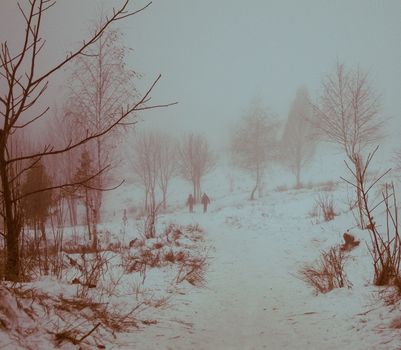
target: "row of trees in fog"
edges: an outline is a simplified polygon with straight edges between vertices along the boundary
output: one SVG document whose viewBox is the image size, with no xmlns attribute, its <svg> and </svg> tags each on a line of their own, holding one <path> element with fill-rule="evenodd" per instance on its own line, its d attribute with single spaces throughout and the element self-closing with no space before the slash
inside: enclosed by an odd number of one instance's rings
<svg viewBox="0 0 401 350">
<path fill-rule="evenodd" d="M 71 225 L 77 225 L 77 203 L 83 203 L 88 233 L 95 249 L 97 244 L 97 228 L 103 203 L 103 192 L 118 186 L 121 181 L 113 179 L 111 170 L 118 165 L 119 158 L 117 154 L 120 145 L 138 122 L 138 112 L 171 104 L 150 105 L 150 95 L 160 76 L 141 94 L 135 86 L 138 75 L 127 67 L 125 61 L 127 50 L 122 43 L 122 33 L 111 25 L 144 10 L 128 11 L 129 0 L 107 17 L 100 18 L 85 41 L 65 57 L 46 67 L 42 65 L 44 41 L 41 35 L 41 24 L 48 10 L 55 4 L 46 0 L 33 0 L 20 7 L 25 24 L 20 47 L 5 42 L 1 44 L 0 59 L 0 112 L 3 124 L 0 131 L 0 171 L 3 226 L 6 252 L 5 275 L 6 280 L 20 280 L 21 265 L 20 260 L 25 225 L 32 227 L 40 233 L 42 241 L 46 244 L 46 224 L 50 218 L 52 225 L 61 226 L 66 220 L 63 213 L 67 213 Z M 249 198 L 253 199 L 263 191 L 263 181 L 268 164 L 274 160 L 281 160 L 294 174 L 297 186 L 302 184 L 301 170 L 311 159 L 318 140 L 324 139 L 341 145 L 358 178 L 363 176 L 363 153 L 367 146 L 378 140 L 381 123 L 378 117 L 378 97 L 369 84 L 368 75 L 358 69 L 348 71 L 342 64 L 338 64 L 335 71 L 322 80 L 321 96 L 313 103 L 305 87 L 298 90 L 283 130 L 268 110 L 258 105 L 253 105 L 231 135 L 230 152 L 235 165 L 251 173 L 255 181 Z M 173 176 L 179 175 L 191 183 L 195 200 L 199 201 L 202 179 L 215 165 L 216 159 L 208 144 L 208 140 L 202 135 L 190 134 L 177 141 L 170 136 L 153 131 L 135 134 L 129 159 L 137 180 L 144 189 L 146 210 L 153 214 L 160 205 L 166 208 L 169 184 Z M 40 105 L 50 78 L 65 67 L 69 77 L 65 84 L 67 89 L 63 104 L 51 115 L 48 107 Z M 36 142 L 28 142 L 34 135 L 31 130 L 41 122 L 46 125 Z M 357 191 L 357 201 L 361 201 L 361 194 Z M 363 226 L 363 216 L 361 212 L 360 221 Z"/>
<path fill-rule="evenodd" d="M 152 213 L 160 203 L 166 209 L 168 191 L 168 187 L 172 178 L 178 175 L 189 181 L 192 185 L 194 198 L 198 202 L 200 198 L 201 184 L 202 179 L 213 167 L 215 163 L 215 157 L 209 148 L 208 142 L 205 136 L 191 133 L 184 137 L 179 141 L 175 139 L 167 134 L 151 130 L 145 131 L 136 135 L 133 143 L 132 153 L 128 156 L 137 179 L 144 189 L 145 195 L 145 209 Z M 162 201 L 158 204 L 156 193 L 158 188 L 162 195 Z"/>
<path fill-rule="evenodd" d="M 285 165 L 295 175 L 296 181 L 296 187 L 301 187 L 301 173 L 302 169 L 312 158 L 316 145 L 316 134 L 311 122 L 313 111 L 307 89 L 304 87 L 298 90 L 295 98 L 291 106 L 287 121 L 282 132 L 280 129 L 280 125 L 268 110 L 257 104 L 251 107 L 232 134 L 230 144 L 230 150 L 233 162 L 236 166 L 249 172 L 255 178 L 255 184 L 251 191 L 250 200 L 255 199 L 256 192 L 261 195 L 263 187 L 263 181 L 268 164 L 274 161 L 278 161 Z"/>
<path fill-rule="evenodd" d="M 299 89 L 291 105 L 288 117 L 282 133 L 278 124 L 268 110 L 257 105 L 251 107 L 232 135 L 230 148 L 234 164 L 251 173 L 255 180 L 255 184 L 251 192 L 250 198 L 254 199 L 256 193 L 261 191 L 264 174 L 268 164 L 275 160 L 287 166 L 295 176 L 297 188 L 302 185 L 301 174 L 302 170 L 312 158 L 318 141 L 325 141 L 337 144 L 342 148 L 348 161 L 352 164 L 354 174 L 359 178 L 363 176 L 362 172 L 364 161 L 363 157 L 367 147 L 380 139 L 383 122 L 379 115 L 379 97 L 370 84 L 368 75 L 359 68 L 353 69 L 347 69 L 344 64 L 337 63 L 334 71 L 322 80 L 321 95 L 314 102 L 310 97 L 305 86 Z M 357 188 L 356 202 L 361 208 L 361 194 Z M 361 211 L 360 216 L 360 223 L 363 227 L 363 216 Z"/>
<path fill-rule="evenodd" d="M 125 48 L 119 44 L 120 33 L 110 27 L 115 23 L 132 16 L 143 10 L 128 11 L 129 0 L 125 1 L 122 6 L 100 20 L 86 39 L 78 48 L 71 50 L 67 56 L 51 64 L 43 65 L 43 52 L 45 41 L 41 34 L 42 26 L 49 9 L 56 3 L 46 0 L 33 0 L 20 5 L 20 11 L 25 25 L 20 42 L 2 42 L 0 54 L 0 112 L 2 119 L 0 138 L 0 173 L 2 192 L 2 214 L 4 221 L 4 235 L 6 252 L 5 275 L 6 280 L 20 280 L 21 235 L 31 206 L 22 207 L 22 203 L 40 193 L 50 193 L 54 196 L 64 197 L 78 188 L 95 189 L 102 190 L 106 186 L 105 179 L 112 155 L 109 136 L 116 132 L 121 132 L 123 127 L 137 123 L 137 112 L 166 105 L 149 105 L 150 94 L 160 77 L 155 80 L 146 91 L 140 94 L 133 89 L 132 80 L 134 74 L 126 69 L 124 60 Z M 32 136 L 31 127 L 47 119 L 47 126 L 51 121 L 48 107 L 41 107 L 41 102 L 48 86 L 48 80 L 65 68 L 70 69 L 69 96 L 60 116 L 59 125 L 54 126 L 55 134 L 48 136 L 46 144 L 40 144 L 46 137 L 46 131 L 42 132 L 36 144 L 23 146 L 25 141 Z M 87 212 L 93 216 L 93 221 L 98 221 L 102 200 L 101 191 L 94 191 L 91 198 L 86 198 L 91 204 L 91 210 Z M 26 181 L 28 175 L 33 176 L 35 171 L 43 172 L 45 168 L 54 171 L 46 179 L 46 183 Z M 96 242 L 96 224 L 92 229 L 93 241 Z M 77 163 L 86 169 L 77 170 Z M 91 160 L 91 164 L 85 163 L 85 157 Z"/>
</svg>

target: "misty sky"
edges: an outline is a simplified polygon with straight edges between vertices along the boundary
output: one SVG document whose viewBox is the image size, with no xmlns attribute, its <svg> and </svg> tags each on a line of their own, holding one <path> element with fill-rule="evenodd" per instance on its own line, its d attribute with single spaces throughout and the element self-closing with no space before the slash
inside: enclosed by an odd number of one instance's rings
<svg viewBox="0 0 401 350">
<path fill-rule="evenodd" d="M 395 125 L 392 129 L 398 131 L 401 126 L 401 0 L 343 0 L 339 1 L 319 0 L 251 0 L 247 1 L 231 0 L 154 0 L 152 5 L 144 12 L 122 22 L 120 26 L 125 33 L 126 45 L 133 48 L 127 63 L 130 67 L 144 76 L 137 85 L 143 90 L 160 72 L 164 77 L 153 94 L 155 103 L 179 101 L 178 105 L 165 110 L 152 111 L 143 115 L 146 125 L 156 125 L 163 129 L 191 130 L 205 132 L 215 142 L 221 137 L 226 140 L 224 131 L 240 118 L 253 100 L 258 99 L 280 118 L 286 118 L 297 88 L 306 85 L 312 98 L 318 96 L 321 78 L 334 69 L 337 58 L 350 66 L 359 65 L 365 70 L 370 71 L 372 82 L 382 97 L 382 113 L 385 118 L 393 118 L 390 122 Z M 72 0 L 59 0 L 45 21 L 43 36 L 49 40 L 44 60 L 53 60 L 63 54 L 85 37 L 91 19 L 97 18 L 101 2 L 106 10 L 122 1 Z M 15 40 L 18 34 L 18 14 L 14 1 L 0 0 L 0 39 Z M 131 3 L 131 9 L 140 7 L 147 2 L 137 1 Z"/>
</svg>

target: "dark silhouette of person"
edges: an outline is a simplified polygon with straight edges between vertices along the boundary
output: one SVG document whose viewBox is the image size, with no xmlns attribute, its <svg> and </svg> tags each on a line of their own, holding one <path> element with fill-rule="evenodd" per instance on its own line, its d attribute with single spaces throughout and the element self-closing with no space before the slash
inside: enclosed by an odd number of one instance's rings
<svg viewBox="0 0 401 350">
<path fill-rule="evenodd" d="M 203 205 L 203 212 L 206 213 L 207 211 L 207 207 L 209 203 L 210 205 L 210 200 L 208 196 L 207 197 L 206 193 L 203 193 L 202 197 L 201 198 L 201 202 Z"/>
<path fill-rule="evenodd" d="M 189 194 L 189 196 L 188 196 L 186 204 L 189 208 L 190 213 L 194 212 L 193 211 L 193 208 L 195 201 L 193 196 L 191 195 L 193 194 Z"/>
</svg>

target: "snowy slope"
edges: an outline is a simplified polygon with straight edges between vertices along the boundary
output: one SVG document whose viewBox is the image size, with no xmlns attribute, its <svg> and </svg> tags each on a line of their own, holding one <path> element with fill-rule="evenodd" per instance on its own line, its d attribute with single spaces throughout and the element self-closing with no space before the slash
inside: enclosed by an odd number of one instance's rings
<svg viewBox="0 0 401 350">
<path fill-rule="evenodd" d="M 367 245 L 370 241 L 368 232 L 357 229 L 348 203 L 354 192 L 338 178 L 345 173 L 340 154 L 332 154 L 331 161 L 323 163 L 324 153 L 313 166 L 304 176 L 314 181 L 305 188 L 299 190 L 291 189 L 293 178 L 283 169 L 275 165 L 267 171 L 264 195 L 256 201 L 248 200 L 253 183 L 251 177 L 228 167 L 219 167 L 205 178 L 201 188 L 213 199 L 208 212 L 203 215 L 201 206 L 196 206 L 194 214 L 190 214 L 183 204 L 192 186 L 181 179 L 174 179 L 169 194 L 169 209 L 158 218 L 159 233 L 167 224 L 174 223 L 182 226 L 199 224 L 204 231 L 204 246 L 210 259 L 204 286 L 195 288 L 186 282 L 172 288 L 171 282 L 178 272 L 171 267 L 149 270 L 145 284 L 140 292 L 169 302 L 161 307 L 146 308 L 138 314 L 138 329 L 132 328 L 126 333 L 97 334 L 98 341 L 109 349 L 180 349 L 184 350 L 223 349 L 399 349 L 401 345 L 401 315 L 398 304 L 387 306 L 379 295 L 382 289 L 372 286 L 373 270 Z M 299 271 L 306 264 L 313 263 L 319 256 L 321 251 L 342 243 L 342 234 L 348 230 L 362 242 L 357 248 L 348 253 L 345 269 L 353 288 L 336 289 L 328 293 L 319 295 L 300 278 Z M 141 234 L 141 190 L 134 184 L 126 183 L 116 191 L 105 194 L 104 221 L 100 227 L 104 234 L 108 232 L 111 240 L 129 241 Z M 55 345 L 50 336 L 29 318 L 4 290 L 3 307 L 0 311 L 0 319 L 7 322 L 9 313 L 15 322 L 7 325 L 7 329 L 19 329 L 14 333 L 0 331 L 0 345 L 7 349 L 20 349 L 31 348 L 50 349 Z M 337 215 L 333 221 L 325 222 L 312 214 L 318 193 L 326 193 L 333 198 Z M 43 279 L 28 286 L 55 296 L 73 294 L 75 286 L 50 279 Z M 120 300 L 116 300 L 116 305 L 122 309 L 139 296 L 129 295 L 129 290 L 140 276 L 124 276 L 126 295 Z M 125 208 L 129 222 L 124 227 L 122 219 Z M 72 344 L 64 343 L 63 349 L 77 349 Z M 380 221 L 383 211 L 377 210 L 376 219 Z M 57 322 L 51 314 L 49 322 Z M 186 241 L 184 237 L 180 244 L 185 247 Z M 28 334 L 22 342 L 21 334 Z M 157 241 L 148 241 L 149 246 Z"/>
<path fill-rule="evenodd" d="M 343 184 L 333 186 L 333 195 L 339 215 L 332 221 L 327 223 L 309 215 L 319 189 L 277 192 L 271 191 L 258 201 L 252 202 L 247 200 L 249 194 L 243 190 L 215 197 L 208 214 L 203 214 L 199 207 L 193 215 L 184 210 L 171 216 L 171 220 L 181 223 L 198 223 L 207 231 L 208 242 L 215 248 L 209 252 L 213 260 L 207 275 L 207 287 L 182 296 L 172 306 L 164 311 L 158 324 L 131 335 L 125 335 L 119 338 L 118 348 L 128 349 L 263 349 L 398 349 L 401 345 L 399 329 L 394 329 L 391 325 L 399 319 L 399 312 L 385 305 L 378 295 L 379 289 L 372 286 L 372 268 L 369 254 L 365 242 L 369 242 L 368 232 L 356 229 L 352 214 L 347 209 L 347 187 Z M 363 242 L 348 255 L 346 270 L 353 287 L 335 290 L 326 294 L 316 296 L 313 290 L 300 279 L 298 273 L 303 264 L 313 262 L 319 255 L 320 251 L 342 242 L 342 235 L 348 228 Z"/>
</svg>

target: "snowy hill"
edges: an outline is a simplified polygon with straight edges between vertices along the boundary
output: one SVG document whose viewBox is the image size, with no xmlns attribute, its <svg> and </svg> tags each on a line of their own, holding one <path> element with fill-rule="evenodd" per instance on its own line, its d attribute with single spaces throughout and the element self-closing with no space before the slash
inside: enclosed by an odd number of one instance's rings
<svg viewBox="0 0 401 350">
<path fill-rule="evenodd" d="M 385 289 L 373 286 L 373 268 L 369 250 L 370 240 L 369 231 L 357 229 L 353 214 L 349 207 L 349 198 L 354 195 L 353 190 L 333 174 L 341 172 L 333 159 L 331 168 L 317 161 L 310 173 L 316 174 L 315 180 L 302 189 L 291 189 L 292 178 L 279 166 L 272 167 L 266 176 L 266 188 L 262 197 L 255 201 L 248 201 L 253 178 L 227 167 L 218 167 L 205 178 L 202 187 L 212 199 L 208 212 L 204 214 L 199 204 L 191 214 L 183 204 L 192 187 L 183 180 L 175 179 L 171 186 L 168 209 L 158 217 L 158 232 L 162 232 L 171 222 L 184 228 L 201 227 L 203 244 L 199 245 L 189 233 L 171 242 L 167 236 L 145 241 L 143 248 L 160 249 L 161 254 L 192 254 L 192 250 L 207 255 L 207 266 L 202 284 L 194 286 L 187 282 L 178 284 L 172 283 L 181 272 L 166 261 L 157 269 L 147 269 L 145 283 L 139 284 L 143 276 L 139 271 L 124 275 L 121 296 L 115 299 L 115 307 L 126 307 L 127 301 L 142 295 L 153 295 L 153 307 L 146 307 L 135 315 L 137 325 L 126 332 L 116 331 L 113 336 L 98 329 L 79 345 L 64 341 L 56 345 L 64 349 L 89 348 L 95 344 L 110 349 L 256 349 L 396 349 L 401 346 L 399 334 L 401 316 L 397 310 L 398 303 L 388 307 L 380 293 Z M 109 240 L 126 242 L 140 238 L 141 208 L 141 192 L 135 184 L 125 184 L 117 190 L 106 194 L 104 222 L 99 226 L 103 233 L 110 232 Z M 317 294 L 313 288 L 302 280 L 300 272 L 305 265 L 315 263 L 323 251 L 343 243 L 343 234 L 347 230 L 361 242 L 355 249 L 345 253 L 345 271 L 349 286 L 323 294 Z M 39 348 L 48 349 L 57 344 L 47 332 L 33 326 L 27 307 L 21 309 L 6 291 L 1 318 L 6 325 L 0 338 L 0 344 L 7 349 Z M 73 297 L 75 285 L 69 284 L 74 275 L 70 272 L 64 282 L 50 279 L 43 279 L 25 286 L 48 293 L 52 299 Z M 321 194 L 333 199 L 335 215 L 334 220 L 325 222 L 315 203 Z M 48 315 L 53 323 L 59 322 L 55 305 Z M 39 305 L 32 309 L 41 320 L 46 315 Z M 7 323 L 20 317 L 18 332 Z M 36 334 L 20 341 L 21 335 L 29 331 Z M 127 209 L 128 222 L 123 226 L 122 216 Z M 377 214 L 378 221 L 384 212 L 382 207 Z M 136 297 L 131 292 L 136 285 Z"/>
</svg>

